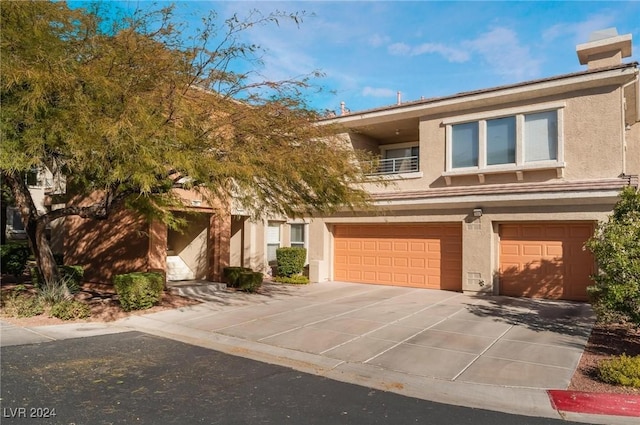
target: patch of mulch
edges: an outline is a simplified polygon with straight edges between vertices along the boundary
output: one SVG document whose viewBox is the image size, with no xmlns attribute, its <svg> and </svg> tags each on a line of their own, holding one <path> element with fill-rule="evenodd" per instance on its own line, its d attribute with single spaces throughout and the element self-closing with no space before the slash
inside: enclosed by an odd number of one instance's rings
<svg viewBox="0 0 640 425">
<path fill-rule="evenodd" d="M 579 364 L 568 389 L 574 391 L 626 394 L 640 396 L 640 389 L 609 384 L 602 382 L 598 379 L 596 367 L 600 361 L 624 354 L 631 356 L 640 356 L 640 329 L 628 325 L 618 324 L 605 324 L 597 323 L 593 329 Z"/>
<path fill-rule="evenodd" d="M 0 317 L 5 321 L 23 327 L 41 326 L 80 322 L 110 322 L 130 316 L 147 314 L 169 309 L 173 309 L 191 305 L 199 304 L 201 302 L 174 294 L 169 291 L 164 292 L 159 304 L 149 309 L 126 312 L 120 306 L 115 289 L 112 285 L 88 283 L 83 284 L 82 289 L 74 295 L 75 299 L 86 302 L 91 307 L 91 317 L 86 319 L 64 320 L 49 316 L 48 311 L 45 310 L 44 314 L 32 317 L 20 318 L 9 316 L 0 308 Z M 4 280 L 0 286 L 2 295 L 14 289 L 17 283 L 13 282 L 5 283 Z M 35 293 L 33 286 L 28 282 L 24 284 L 28 292 Z"/>
</svg>

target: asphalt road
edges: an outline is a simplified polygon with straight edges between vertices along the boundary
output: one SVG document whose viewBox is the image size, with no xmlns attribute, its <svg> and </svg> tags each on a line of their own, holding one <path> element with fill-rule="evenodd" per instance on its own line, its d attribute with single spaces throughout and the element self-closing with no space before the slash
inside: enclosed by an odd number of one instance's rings
<svg viewBox="0 0 640 425">
<path fill-rule="evenodd" d="M 521 416 L 436 403 L 331 380 L 285 368 L 228 355 L 207 349 L 136 332 L 129 332 L 102 336 L 63 340 L 31 345 L 9 346 L 1 349 L 1 412 L 0 421 L 3 425 L 50 424 L 78 425 L 111 424 L 331 424 L 472 424 L 476 425 L 519 424 L 571 424 L 565 421 Z"/>
</svg>

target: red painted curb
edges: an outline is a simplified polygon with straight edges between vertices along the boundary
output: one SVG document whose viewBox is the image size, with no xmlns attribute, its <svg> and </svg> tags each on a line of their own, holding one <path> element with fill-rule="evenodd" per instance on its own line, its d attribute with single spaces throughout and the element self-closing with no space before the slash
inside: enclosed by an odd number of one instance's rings
<svg viewBox="0 0 640 425">
<path fill-rule="evenodd" d="M 547 390 L 552 407 L 557 410 L 589 414 L 620 416 L 640 417 L 640 395 L 631 395 L 613 394 L 584 392 L 561 390 Z"/>
</svg>

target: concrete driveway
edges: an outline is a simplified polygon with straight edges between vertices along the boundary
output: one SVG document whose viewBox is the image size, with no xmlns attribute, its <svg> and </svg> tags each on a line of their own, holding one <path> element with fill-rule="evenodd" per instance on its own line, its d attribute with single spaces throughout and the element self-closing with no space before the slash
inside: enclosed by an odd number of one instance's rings
<svg viewBox="0 0 640 425">
<path fill-rule="evenodd" d="M 138 329 L 157 330 L 235 345 L 238 350 L 270 352 L 275 356 L 324 365 L 332 369 L 344 364 L 369 366 L 415 378 L 429 378 L 457 383 L 544 389 L 566 389 L 579 361 L 594 322 L 594 316 L 589 304 L 490 296 L 474 296 L 444 291 L 336 282 L 328 282 L 301 286 L 267 285 L 264 294 L 248 294 L 224 291 L 211 291 L 205 286 L 186 285 L 177 289 L 182 293 L 205 300 L 205 304 L 194 307 L 129 318 L 121 323 Z"/>
<path fill-rule="evenodd" d="M 214 286 L 189 282 L 173 287 L 176 291 L 203 300 L 203 304 L 149 314 L 135 315 L 111 323 L 79 323 L 21 328 L 1 322 L 0 346 L 28 344 L 135 330 L 340 381 L 426 400 L 475 408 L 495 410 L 522 415 L 565 419 L 591 423 L 635 423 L 638 419 L 619 416 L 587 415 L 573 409 L 561 410 L 550 401 L 549 389 L 566 389 L 583 352 L 595 318 L 588 304 L 487 296 L 473 296 L 452 292 L 337 282 L 320 283 L 302 286 L 265 284 L 260 295 L 218 289 Z M 183 361 L 197 369 L 188 357 Z"/>
</svg>

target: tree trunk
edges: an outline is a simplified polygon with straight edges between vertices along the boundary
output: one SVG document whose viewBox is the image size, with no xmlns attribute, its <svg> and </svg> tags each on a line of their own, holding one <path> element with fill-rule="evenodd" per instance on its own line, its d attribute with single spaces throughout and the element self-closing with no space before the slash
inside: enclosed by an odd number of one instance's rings
<svg viewBox="0 0 640 425">
<path fill-rule="evenodd" d="M 6 238 L 7 216 L 7 206 L 5 202 L 1 202 L 3 203 L 0 206 L 0 244 L 3 245 L 6 243 Z"/>
<path fill-rule="evenodd" d="M 14 197 L 16 206 L 19 210 L 31 250 L 34 254 L 38 268 L 45 285 L 65 285 L 60 281 L 58 269 L 48 240 L 46 236 L 46 227 L 48 223 L 48 216 L 39 216 L 35 204 L 26 184 L 20 173 L 15 171 L 11 172 L 2 170 L 3 177 L 10 188 Z"/>
</svg>

